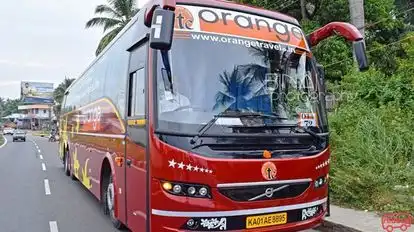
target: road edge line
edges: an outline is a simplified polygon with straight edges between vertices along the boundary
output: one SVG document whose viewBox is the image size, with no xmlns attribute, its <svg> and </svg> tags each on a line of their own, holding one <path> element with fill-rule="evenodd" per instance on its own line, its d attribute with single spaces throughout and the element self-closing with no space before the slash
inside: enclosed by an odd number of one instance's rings
<svg viewBox="0 0 414 232">
<path fill-rule="evenodd" d="M 0 135 L 3 137 L 4 141 L 4 142 L 1 146 L 0 144 L 0 149 L 4 147 L 7 143 L 8 142 L 6 137 L 4 135 Z"/>
</svg>

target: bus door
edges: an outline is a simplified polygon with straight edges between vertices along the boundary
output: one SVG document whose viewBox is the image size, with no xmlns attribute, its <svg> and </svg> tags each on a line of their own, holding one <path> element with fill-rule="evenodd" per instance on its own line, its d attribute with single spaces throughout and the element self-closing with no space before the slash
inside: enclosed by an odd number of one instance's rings
<svg viewBox="0 0 414 232">
<path fill-rule="evenodd" d="M 133 231 L 146 231 L 147 209 L 147 157 L 146 148 L 147 144 L 146 111 L 146 95 L 145 91 L 146 81 L 146 64 L 148 52 L 148 42 L 130 51 L 130 59 L 128 84 L 127 117 L 127 121 L 126 158 L 126 195 L 127 225 Z"/>
</svg>

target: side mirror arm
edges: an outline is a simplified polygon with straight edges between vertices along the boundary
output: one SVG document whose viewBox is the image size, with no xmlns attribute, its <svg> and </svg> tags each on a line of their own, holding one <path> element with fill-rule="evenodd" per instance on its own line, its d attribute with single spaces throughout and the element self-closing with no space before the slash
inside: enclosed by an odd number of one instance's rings
<svg viewBox="0 0 414 232">
<path fill-rule="evenodd" d="M 325 39 L 332 36 L 337 34 L 352 42 L 359 41 L 364 39 L 360 32 L 359 32 L 355 26 L 349 23 L 341 22 L 332 22 L 318 29 L 311 33 L 307 36 L 308 40 L 309 41 L 311 46 L 316 46 L 320 42 Z"/>
<path fill-rule="evenodd" d="M 310 46 L 315 46 L 321 42 L 321 41 L 334 35 L 339 35 L 343 37 L 349 41 L 353 42 L 354 54 L 358 63 L 360 71 L 365 71 L 369 69 L 368 59 L 367 58 L 364 39 L 363 35 L 361 34 L 355 26 L 349 23 L 341 22 L 331 22 L 323 27 L 318 29 L 307 36 L 307 40 Z"/>
</svg>

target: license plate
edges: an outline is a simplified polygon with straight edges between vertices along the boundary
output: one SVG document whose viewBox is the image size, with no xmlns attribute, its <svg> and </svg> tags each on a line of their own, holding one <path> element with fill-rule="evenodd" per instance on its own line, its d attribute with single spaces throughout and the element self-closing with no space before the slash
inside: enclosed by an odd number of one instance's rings
<svg viewBox="0 0 414 232">
<path fill-rule="evenodd" d="M 286 213 L 281 213 L 264 215 L 247 217 L 246 222 L 246 227 L 247 229 L 254 228 L 271 226 L 285 224 L 287 223 L 287 213 L 285 212 Z"/>
</svg>

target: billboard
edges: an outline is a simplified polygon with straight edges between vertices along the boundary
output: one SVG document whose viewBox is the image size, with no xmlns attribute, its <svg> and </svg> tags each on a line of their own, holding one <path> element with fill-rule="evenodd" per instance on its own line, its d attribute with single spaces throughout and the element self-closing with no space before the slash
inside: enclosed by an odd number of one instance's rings
<svg viewBox="0 0 414 232">
<path fill-rule="evenodd" d="M 21 82 L 21 100 L 25 103 L 43 103 L 50 104 L 54 103 L 53 98 L 54 84 L 52 83 L 32 82 L 28 82 L 25 81 Z"/>
</svg>

